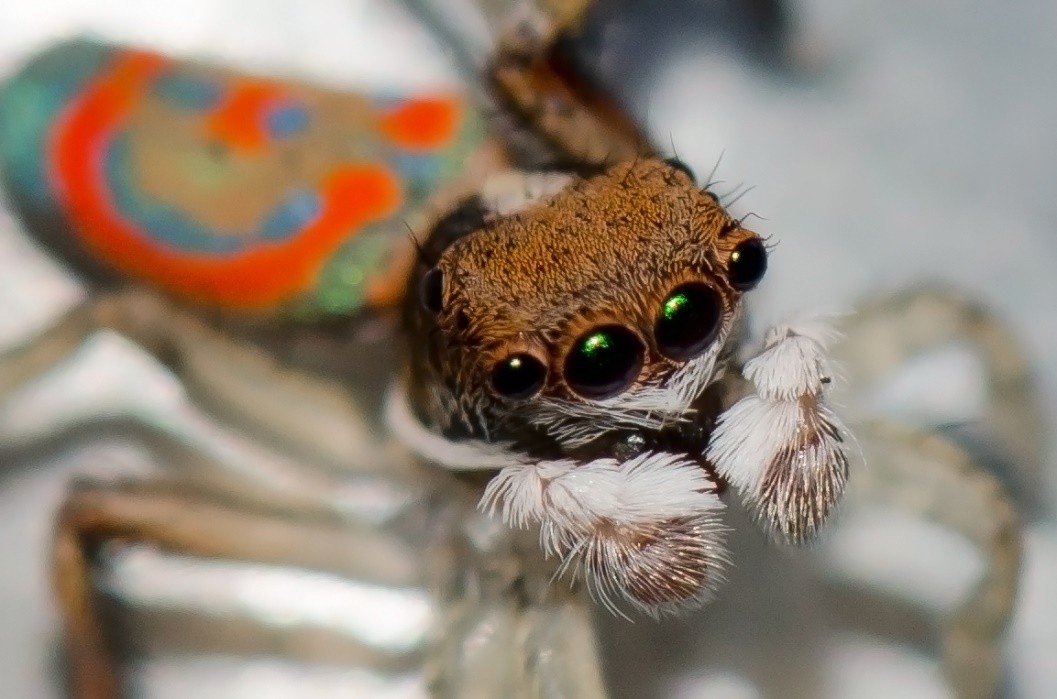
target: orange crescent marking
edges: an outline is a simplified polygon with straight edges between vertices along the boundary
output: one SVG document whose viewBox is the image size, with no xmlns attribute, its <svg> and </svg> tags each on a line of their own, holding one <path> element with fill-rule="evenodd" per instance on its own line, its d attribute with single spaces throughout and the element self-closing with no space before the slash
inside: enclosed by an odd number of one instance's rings
<svg viewBox="0 0 1057 699">
<path fill-rule="evenodd" d="M 379 127 L 383 134 L 397 145 L 408 150 L 431 150 L 439 148 L 447 143 L 455 136 L 460 117 L 460 103 L 454 98 L 419 98 L 407 100 L 381 116 L 379 120 Z"/>
<path fill-rule="evenodd" d="M 111 69 L 102 75 L 67 109 L 54 133 L 49 154 L 59 194 L 79 234 L 90 249 L 121 272 L 156 285 L 186 299 L 231 309 L 265 311 L 313 285 L 322 262 L 356 229 L 395 213 L 402 197 L 398 181 L 390 171 L 378 165 L 348 165 L 332 172 L 321 185 L 322 214 L 288 240 L 265 244 L 224 257 L 195 254 L 159 245 L 113 204 L 102 169 L 109 142 L 153 76 L 167 63 L 163 57 L 131 51 L 118 57 Z"/>
<path fill-rule="evenodd" d="M 262 115 L 264 109 L 269 103 L 282 95 L 282 91 L 277 86 L 261 82 L 238 85 L 209 117 L 207 124 L 208 133 L 213 137 L 237 150 L 249 152 L 257 151 L 266 146 L 269 140 Z"/>
</svg>

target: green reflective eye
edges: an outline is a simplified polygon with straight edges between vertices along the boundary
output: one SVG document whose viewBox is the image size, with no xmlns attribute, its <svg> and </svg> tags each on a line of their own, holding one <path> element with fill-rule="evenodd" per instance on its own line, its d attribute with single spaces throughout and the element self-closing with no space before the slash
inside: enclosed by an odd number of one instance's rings
<svg viewBox="0 0 1057 699">
<path fill-rule="evenodd" d="M 685 292 L 679 292 L 671 297 L 665 302 L 663 310 L 663 316 L 666 320 L 670 321 L 678 318 L 681 312 L 684 312 L 691 303 L 689 298 Z"/>
<path fill-rule="evenodd" d="M 665 356 L 678 361 L 685 361 L 702 353 L 715 339 L 720 329 L 722 318 L 722 302 L 717 292 L 711 287 L 702 283 L 689 283 L 677 287 L 663 303 L 655 326 L 654 333 L 658 348 Z"/>
<path fill-rule="evenodd" d="M 585 397 L 597 400 L 617 395 L 628 387 L 638 375 L 643 363 L 645 348 L 639 337 L 629 329 L 616 325 L 607 325 L 590 330 L 577 340 L 565 361 L 564 375 L 570 387 L 577 393 Z"/>
</svg>

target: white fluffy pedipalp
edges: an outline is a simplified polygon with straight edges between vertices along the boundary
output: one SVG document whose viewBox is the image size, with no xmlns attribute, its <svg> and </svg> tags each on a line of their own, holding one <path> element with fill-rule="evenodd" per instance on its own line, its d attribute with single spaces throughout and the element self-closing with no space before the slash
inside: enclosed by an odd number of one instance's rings
<svg viewBox="0 0 1057 699">
<path fill-rule="evenodd" d="M 698 607 L 710 600 L 715 590 L 724 581 L 724 571 L 729 562 L 725 541 L 726 530 L 719 518 L 719 497 L 711 493 L 715 507 L 696 516 L 641 524 L 635 527 L 604 527 L 573 540 L 566 534 L 556 534 L 551 526 L 545 525 L 542 530 L 543 546 L 563 558 L 559 574 L 569 572 L 572 579 L 583 579 L 593 597 L 615 614 L 622 614 L 621 609 L 625 604 L 654 617 L 677 613 Z"/>
<path fill-rule="evenodd" d="M 797 401 L 768 401 L 757 395 L 749 395 L 739 401 L 721 415 L 706 451 L 706 457 L 723 477 L 739 492 L 750 495 L 758 491 L 768 466 L 782 449 L 794 440 L 801 423 L 801 412 Z"/>
<path fill-rule="evenodd" d="M 743 374 L 755 386 L 755 394 L 741 399 L 721 415 L 704 455 L 733 486 L 767 525 L 788 541 L 801 542 L 813 536 L 837 503 L 845 488 L 848 468 L 844 427 L 822 397 L 831 378 L 824 347 L 837 336 L 821 320 L 803 324 L 781 325 L 768 332 L 763 350 L 744 365 Z"/>
<path fill-rule="evenodd" d="M 599 459 L 585 463 L 565 460 L 515 464 L 502 469 L 487 485 L 481 504 L 491 513 L 498 513 L 508 525 L 519 528 L 551 520 L 572 530 L 601 518 L 625 523 L 693 514 L 703 505 L 702 493 L 715 489 L 701 468 L 674 455 L 662 453 L 647 453 L 622 463 L 614 459 Z"/>
<path fill-rule="evenodd" d="M 622 601 L 653 614 L 694 605 L 706 599 L 719 578 L 724 559 L 723 532 L 719 519 L 723 506 L 703 468 L 669 453 L 648 453 L 622 463 L 610 458 L 579 464 L 567 460 L 507 466 L 488 484 L 481 506 L 499 515 L 511 526 L 541 525 L 541 543 L 548 554 L 562 557 L 561 570 L 583 577 L 594 595 L 613 610 Z"/>
<path fill-rule="evenodd" d="M 758 394 L 767 400 L 794 400 L 804 394 L 820 394 L 824 385 L 833 378 L 826 354 L 827 346 L 840 337 L 838 333 L 820 318 L 773 326 L 766 332 L 762 351 L 744 363 L 743 375 L 754 384 Z"/>
</svg>

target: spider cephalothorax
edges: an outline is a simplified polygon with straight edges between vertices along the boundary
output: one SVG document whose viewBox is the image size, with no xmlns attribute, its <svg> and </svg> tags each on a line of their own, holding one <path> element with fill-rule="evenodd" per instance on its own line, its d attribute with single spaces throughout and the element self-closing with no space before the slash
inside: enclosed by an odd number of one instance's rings
<svg viewBox="0 0 1057 699">
<path fill-rule="evenodd" d="M 392 394 L 390 424 L 407 444 L 429 459 L 454 469 L 499 469 L 484 491 L 483 504 L 513 526 L 540 526 L 543 547 L 581 574 L 607 605 L 621 599 L 652 613 L 676 610 L 708 598 L 724 559 L 719 495 L 730 483 L 746 497 L 767 525 L 786 538 L 800 542 L 818 529 L 843 490 L 847 467 L 840 426 L 820 397 L 828 376 L 822 351 L 826 333 L 810 327 L 786 327 L 770 332 L 762 354 L 745 365 L 745 382 L 735 357 L 742 344 L 740 301 L 766 271 L 766 250 L 758 235 L 742 227 L 680 164 L 651 158 L 615 165 L 589 178 L 562 174 L 499 176 L 437 223 L 424 245 L 404 313 L 412 337 L 408 375 Z"/>
<path fill-rule="evenodd" d="M 434 229 L 448 246 L 423 265 L 410 312 L 428 340 L 416 348 L 412 366 L 423 392 L 424 417 L 453 437 L 515 443 L 531 450 L 545 448 L 564 453 L 617 429 L 659 429 L 686 418 L 693 402 L 716 374 L 736 338 L 741 294 L 757 282 L 765 269 L 765 252 L 759 237 L 739 225 L 678 166 L 655 159 L 619 165 L 589 179 L 547 174 L 544 185 L 512 206 L 508 195 L 474 197 Z M 511 183 L 524 188 L 524 178 Z"/>
</svg>

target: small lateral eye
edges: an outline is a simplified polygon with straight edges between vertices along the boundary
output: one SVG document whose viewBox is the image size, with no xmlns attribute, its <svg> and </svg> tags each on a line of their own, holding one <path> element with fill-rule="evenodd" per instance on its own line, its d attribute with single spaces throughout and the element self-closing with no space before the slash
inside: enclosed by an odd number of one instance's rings
<svg viewBox="0 0 1057 699">
<path fill-rule="evenodd" d="M 731 254 L 728 265 L 729 278 L 732 286 L 739 291 L 747 291 L 755 288 L 763 277 L 767 269 L 767 253 L 764 245 L 760 239 L 754 237 L 739 243 Z"/>
<path fill-rule="evenodd" d="M 591 330 L 578 338 L 564 362 L 564 376 L 570 387 L 578 394 L 586 398 L 598 400 L 614 396 L 625 390 L 638 376 L 644 361 L 645 347 L 640 338 L 630 329 L 617 325 L 606 325 Z"/>
<path fill-rule="evenodd" d="M 716 338 L 721 326 L 723 305 L 718 293 L 707 284 L 694 282 L 678 286 L 664 301 L 654 329 L 655 338 L 660 352 L 668 358 L 678 361 L 686 361 L 702 353 Z"/>
<path fill-rule="evenodd" d="M 438 267 L 434 267 L 426 272 L 421 279 L 419 285 L 419 297 L 422 304 L 428 311 L 435 314 L 441 311 L 443 303 L 443 273 Z"/>
<path fill-rule="evenodd" d="M 501 396 L 513 400 L 524 400 L 538 393 L 545 383 L 547 370 L 543 364 L 533 356 L 525 353 L 518 353 L 509 356 L 498 363 L 491 372 L 491 381 L 493 389 Z"/>
<path fill-rule="evenodd" d="M 678 158 L 674 157 L 669 157 L 664 160 L 665 163 L 674 169 L 681 171 L 689 177 L 691 181 L 696 182 L 696 176 L 692 169 L 684 162 Z"/>
</svg>

